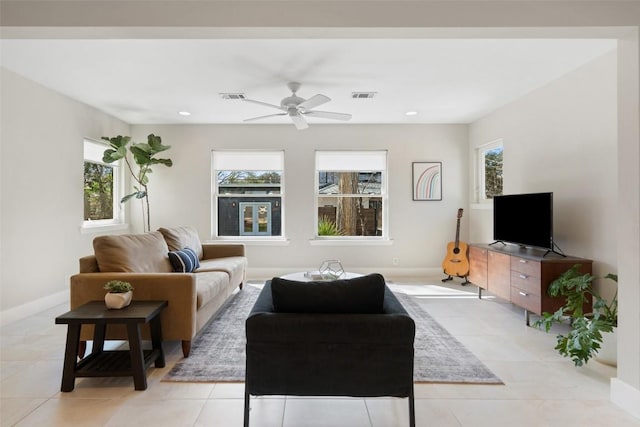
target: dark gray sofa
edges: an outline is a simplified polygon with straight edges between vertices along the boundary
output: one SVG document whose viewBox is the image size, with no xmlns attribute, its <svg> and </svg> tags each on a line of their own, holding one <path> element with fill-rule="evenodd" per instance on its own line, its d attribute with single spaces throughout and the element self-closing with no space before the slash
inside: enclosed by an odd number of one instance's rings
<svg viewBox="0 0 640 427">
<path fill-rule="evenodd" d="M 410 426 L 415 426 L 413 375 L 415 323 L 385 283 L 384 278 L 377 273 L 353 279 L 324 282 L 297 282 L 276 278 L 266 283 L 246 321 L 245 427 L 249 426 L 250 396 L 271 395 L 376 397 L 385 396 L 408 398 Z"/>
</svg>

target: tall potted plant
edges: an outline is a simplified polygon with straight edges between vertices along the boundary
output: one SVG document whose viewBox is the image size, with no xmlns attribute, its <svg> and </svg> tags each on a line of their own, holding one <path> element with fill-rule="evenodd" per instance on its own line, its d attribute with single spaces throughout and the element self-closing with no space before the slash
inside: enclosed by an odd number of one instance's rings
<svg viewBox="0 0 640 427">
<path fill-rule="evenodd" d="M 133 143 L 128 147 L 128 145 L 131 141 L 131 137 L 119 135 L 115 137 L 102 137 L 102 139 L 108 142 L 111 148 L 104 151 L 102 160 L 106 163 L 112 163 L 123 158 L 132 177 L 136 183 L 133 187 L 135 191 L 130 194 L 126 195 L 121 199 L 121 204 L 133 198 L 141 199 L 142 203 L 143 224 L 146 232 L 150 231 L 150 219 L 148 189 L 149 175 L 152 171 L 151 166 L 160 164 L 171 168 L 172 164 L 172 159 L 159 159 L 154 157 L 156 154 L 169 149 L 171 147 L 162 144 L 161 137 L 150 133 L 147 138 L 147 143 Z M 127 154 L 127 146 L 132 155 L 134 160 L 138 167 L 137 172 L 134 170 Z"/>
<path fill-rule="evenodd" d="M 576 264 L 551 283 L 548 289 L 548 295 L 555 297 L 566 297 L 566 303 L 554 313 L 543 313 L 543 317 L 533 324 L 537 327 L 544 327 L 547 333 L 554 323 L 562 323 L 568 319 L 571 328 L 567 334 L 558 334 L 556 349 L 563 356 L 570 357 L 576 366 L 581 366 L 593 357 L 597 358 L 602 346 L 604 338 L 608 333 L 614 333 L 617 326 L 618 303 L 617 298 L 617 287 L 613 297 L 609 302 L 593 289 L 594 276 L 588 273 L 584 274 L 579 273 L 580 265 Z M 583 313 L 583 304 L 589 302 L 591 298 L 593 302 L 593 311 L 589 313 Z M 617 275 L 609 273 L 604 278 L 617 283 Z M 604 363 L 612 363 L 610 360 Z"/>
</svg>

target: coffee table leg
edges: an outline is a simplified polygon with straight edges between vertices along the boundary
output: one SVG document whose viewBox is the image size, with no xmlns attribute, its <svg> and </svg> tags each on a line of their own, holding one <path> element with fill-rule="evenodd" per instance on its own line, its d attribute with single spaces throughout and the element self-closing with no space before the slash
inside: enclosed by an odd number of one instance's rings
<svg viewBox="0 0 640 427">
<path fill-rule="evenodd" d="M 65 354 L 63 369 L 63 373 L 61 385 L 61 392 L 68 392 L 73 391 L 75 384 L 75 375 L 77 364 L 78 345 L 79 345 L 80 332 L 81 324 L 69 324 L 68 327 Z"/>
<path fill-rule="evenodd" d="M 127 324 L 129 346 L 130 350 L 131 366 L 135 390 L 145 390 L 147 387 L 147 383 L 144 364 L 144 358 L 141 341 L 140 327 L 138 323 L 131 322 Z"/>
<path fill-rule="evenodd" d="M 92 354 L 102 352 L 104 348 L 104 344 L 106 333 L 106 323 L 98 323 L 94 325 L 94 334 L 92 346 Z"/>
<path fill-rule="evenodd" d="M 160 315 L 156 315 L 150 322 L 150 328 L 152 343 L 152 349 L 160 351 L 155 361 L 154 367 L 161 368 L 165 366 L 165 361 L 163 349 L 162 344 L 162 335 L 161 320 Z"/>
</svg>

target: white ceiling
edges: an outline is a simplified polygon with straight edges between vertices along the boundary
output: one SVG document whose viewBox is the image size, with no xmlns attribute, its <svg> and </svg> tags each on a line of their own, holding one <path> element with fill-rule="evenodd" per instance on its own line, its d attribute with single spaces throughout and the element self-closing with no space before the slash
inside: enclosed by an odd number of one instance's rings
<svg viewBox="0 0 640 427">
<path fill-rule="evenodd" d="M 5 39 L 1 41 L 1 66 L 132 124 L 219 123 L 241 124 L 243 119 L 278 112 L 268 107 L 240 101 L 224 101 L 219 93 L 242 92 L 249 98 L 275 104 L 290 94 L 286 86 L 288 81 L 298 81 L 303 85 L 297 94 L 306 99 L 320 92 L 333 99 L 317 109 L 353 114 L 352 123 L 469 123 L 547 83 L 616 48 L 616 40 L 598 39 L 367 39 L 157 39 L 33 40 Z M 375 98 L 364 100 L 351 99 L 351 93 L 356 91 L 378 92 Z M 291 123 L 286 116 L 251 123 Z M 324 119 L 308 118 L 309 123 L 343 123 Z M 176 112 L 185 110 L 191 112 L 189 117 L 180 116 Z M 409 117 L 403 113 L 412 110 L 420 114 Z"/>
</svg>

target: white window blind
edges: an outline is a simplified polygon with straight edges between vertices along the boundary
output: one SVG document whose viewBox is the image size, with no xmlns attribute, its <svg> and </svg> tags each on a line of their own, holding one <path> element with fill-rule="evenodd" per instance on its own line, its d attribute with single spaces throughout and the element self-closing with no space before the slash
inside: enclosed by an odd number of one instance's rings
<svg viewBox="0 0 640 427">
<path fill-rule="evenodd" d="M 265 171 L 279 171 L 284 169 L 284 157 L 282 151 L 217 151 L 213 150 L 213 168 L 218 171 L 225 170 Z"/>
<path fill-rule="evenodd" d="M 84 142 L 84 160 L 92 162 L 105 164 L 102 160 L 104 151 L 110 147 L 108 145 L 85 139 Z"/>
<path fill-rule="evenodd" d="M 316 170 L 321 171 L 386 171 L 387 150 L 381 150 L 379 151 L 316 151 Z"/>
</svg>

